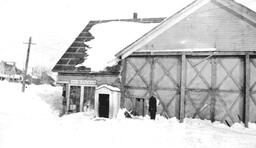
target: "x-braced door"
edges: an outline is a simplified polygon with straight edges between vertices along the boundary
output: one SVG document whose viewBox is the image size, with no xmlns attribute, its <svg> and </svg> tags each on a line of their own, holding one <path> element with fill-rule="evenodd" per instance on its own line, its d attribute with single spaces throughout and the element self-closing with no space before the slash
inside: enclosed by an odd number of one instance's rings
<svg viewBox="0 0 256 148">
<path fill-rule="evenodd" d="M 214 57 L 210 58 L 200 57 L 188 57 L 187 60 L 186 88 L 185 111 L 185 116 L 188 117 L 206 119 L 217 120 L 225 123 L 231 126 L 233 123 L 243 121 L 244 115 L 243 101 L 244 75 L 244 62 L 243 58 L 237 57 Z"/>
<path fill-rule="evenodd" d="M 136 104 L 136 98 L 140 98 L 144 99 L 149 97 L 150 87 L 150 72 L 151 62 L 150 58 L 144 57 L 131 57 L 126 59 L 126 70 L 124 88 L 125 86 L 125 101 L 124 103 L 126 108 L 135 111 L 142 111 L 137 113 L 140 115 L 147 111 L 147 109 L 144 102 L 143 106 L 139 105 Z"/>
<path fill-rule="evenodd" d="M 179 86 L 180 80 L 180 61 L 179 57 L 175 56 L 170 56 L 166 57 L 160 56 L 158 57 L 154 57 L 152 64 L 153 64 L 151 69 L 152 71 L 152 77 L 151 75 L 152 83 L 152 95 L 155 95 L 159 102 L 157 108 L 157 113 L 164 116 L 168 118 L 174 117 L 178 117 L 179 115 L 179 106 L 178 108 L 179 102 L 179 92 L 180 84 Z"/>
</svg>

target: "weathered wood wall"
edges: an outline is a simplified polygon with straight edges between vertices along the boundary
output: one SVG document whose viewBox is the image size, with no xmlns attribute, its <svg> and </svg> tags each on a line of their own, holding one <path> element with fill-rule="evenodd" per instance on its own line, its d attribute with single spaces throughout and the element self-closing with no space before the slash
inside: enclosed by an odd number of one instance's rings
<svg viewBox="0 0 256 148">
<path fill-rule="evenodd" d="M 208 119 L 212 121 L 216 120 L 231 125 L 237 122 L 245 122 L 247 117 L 252 122 L 256 122 L 256 59 L 252 55 L 249 59 L 249 70 L 246 65 L 246 55 L 196 55 L 183 55 L 158 56 L 131 56 L 125 59 L 126 66 L 123 68 L 122 79 L 123 93 L 122 97 L 125 108 L 133 110 L 141 110 L 135 105 L 136 101 L 136 98 L 145 98 L 144 111 L 147 115 L 148 103 L 148 98 L 153 95 L 158 99 L 157 113 L 167 117 L 176 117 L 182 120 L 184 117 L 195 118 Z M 249 72 L 250 78 L 248 91 L 249 100 L 246 96 L 246 81 L 249 77 L 245 74 Z"/>
</svg>

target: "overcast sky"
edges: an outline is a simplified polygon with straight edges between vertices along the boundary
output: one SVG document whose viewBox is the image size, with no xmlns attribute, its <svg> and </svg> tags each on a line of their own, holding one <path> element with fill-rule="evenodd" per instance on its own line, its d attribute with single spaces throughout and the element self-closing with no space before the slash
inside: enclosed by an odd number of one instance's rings
<svg viewBox="0 0 256 148">
<path fill-rule="evenodd" d="M 36 44 L 31 47 L 31 51 L 30 66 L 43 65 L 52 68 L 73 41 L 86 25 L 89 20 L 102 19 L 131 18 L 133 12 L 137 12 L 139 17 L 167 17 L 192 2 L 194 0 L 0 0 L 0 60 L 16 61 L 19 68 L 23 68 L 24 67 L 27 45 L 22 43 L 29 41 L 28 40 L 31 35 L 32 39 Z M 241 1 L 247 1 L 247 4 L 256 6 L 256 0 L 238 0 Z"/>
</svg>

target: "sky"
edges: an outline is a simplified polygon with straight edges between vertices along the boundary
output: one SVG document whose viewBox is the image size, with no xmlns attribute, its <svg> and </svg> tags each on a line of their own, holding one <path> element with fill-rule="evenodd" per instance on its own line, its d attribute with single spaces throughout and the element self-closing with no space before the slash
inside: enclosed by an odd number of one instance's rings
<svg viewBox="0 0 256 148">
<path fill-rule="evenodd" d="M 40 0 L 0 0 L 0 60 L 13 61 L 17 63 L 18 68 L 23 69 L 25 62 L 27 48 L 27 44 L 23 44 L 26 43 L 31 35 L 33 42 L 37 44 L 31 46 L 31 50 L 29 67 L 39 66 L 43 66 L 48 68 L 52 68 L 78 35 L 90 20 L 105 19 L 113 19 L 117 18 L 119 19 L 132 18 L 133 12 L 137 12 L 139 17 L 167 17 L 184 7 L 194 0 L 115 0 Z M 246 3 L 251 6 L 256 6 L 256 0 L 238 0 Z"/>
</svg>

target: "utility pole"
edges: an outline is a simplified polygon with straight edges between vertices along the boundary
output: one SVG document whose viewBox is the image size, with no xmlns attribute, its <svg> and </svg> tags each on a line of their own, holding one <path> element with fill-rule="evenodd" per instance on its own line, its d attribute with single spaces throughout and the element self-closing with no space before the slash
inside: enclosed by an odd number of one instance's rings
<svg viewBox="0 0 256 148">
<path fill-rule="evenodd" d="M 32 36 L 31 38 L 30 36 L 29 41 L 28 43 L 24 43 L 24 44 L 28 44 L 27 56 L 26 57 L 25 70 L 23 74 L 22 91 L 23 92 L 25 92 L 25 86 L 27 73 L 29 60 L 30 49 L 31 45 L 35 45 L 35 43 L 32 43 Z"/>
</svg>

